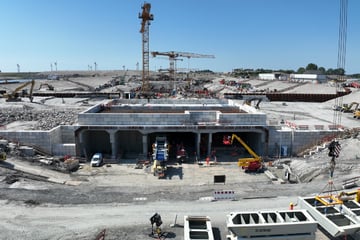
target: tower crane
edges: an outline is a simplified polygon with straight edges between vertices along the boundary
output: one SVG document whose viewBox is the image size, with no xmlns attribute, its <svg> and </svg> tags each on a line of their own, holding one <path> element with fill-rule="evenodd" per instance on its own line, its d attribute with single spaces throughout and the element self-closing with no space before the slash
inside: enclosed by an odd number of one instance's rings
<svg viewBox="0 0 360 240">
<path fill-rule="evenodd" d="M 194 58 L 215 58 L 215 56 L 213 55 L 201 54 L 185 52 L 177 52 L 175 51 L 163 52 L 153 51 L 155 52 L 151 52 L 151 54 L 153 57 L 160 56 L 167 56 L 169 59 L 170 65 L 169 69 L 170 79 L 171 77 L 174 81 L 175 79 L 176 70 L 175 67 L 175 62 L 176 60 L 180 60 L 180 58 L 189 58 L 187 59 Z"/>
<path fill-rule="evenodd" d="M 142 74 L 142 86 L 141 91 L 143 96 L 149 95 L 150 86 L 149 85 L 149 29 L 150 21 L 154 20 L 153 14 L 150 13 L 151 5 L 150 3 L 144 3 L 142 7 L 142 13 L 139 13 L 139 18 L 142 19 L 140 32 L 142 35 L 142 58 L 143 63 Z"/>
</svg>

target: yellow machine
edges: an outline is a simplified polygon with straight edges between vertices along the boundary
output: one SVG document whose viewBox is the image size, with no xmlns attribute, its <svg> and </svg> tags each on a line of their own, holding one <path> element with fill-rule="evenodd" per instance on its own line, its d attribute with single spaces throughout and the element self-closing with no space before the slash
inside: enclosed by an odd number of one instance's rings
<svg viewBox="0 0 360 240">
<path fill-rule="evenodd" d="M 356 110 L 355 112 L 354 110 L 354 113 L 353 117 L 357 119 L 360 119 L 360 110 Z"/>
<path fill-rule="evenodd" d="M 152 170 L 154 176 L 158 176 L 158 178 L 164 178 L 166 173 L 167 168 L 165 162 L 165 161 L 154 160 L 154 162 L 151 170 Z"/>
<path fill-rule="evenodd" d="M 339 199 L 341 199 L 343 201 L 355 200 L 356 202 L 360 203 L 360 189 L 358 189 L 353 191 L 347 192 L 342 192 L 338 195 Z M 353 196 L 354 195 L 356 196 Z"/>
<path fill-rule="evenodd" d="M 20 96 L 18 92 L 24 88 L 29 85 L 31 85 L 30 87 L 30 91 L 28 94 L 24 92 L 23 92 L 22 96 L 28 96 L 31 102 L 33 101 L 33 91 L 35 83 L 35 82 L 34 78 L 32 81 L 25 82 L 25 83 L 15 89 L 12 93 L 8 94 L 3 95 L 8 99 L 5 101 L 10 102 L 17 101 L 21 101 Z"/>
<path fill-rule="evenodd" d="M 345 112 L 353 112 L 357 110 L 359 106 L 359 103 L 357 102 L 352 102 L 349 104 L 343 104 L 343 105 L 340 111 Z"/>
<path fill-rule="evenodd" d="M 43 88 L 44 86 L 46 90 L 50 90 L 53 91 L 54 90 L 54 86 L 51 85 L 47 83 L 41 83 L 39 89 L 40 90 L 41 89 L 45 89 Z"/>
<path fill-rule="evenodd" d="M 263 167 L 262 158 L 255 153 L 240 137 L 235 134 L 232 134 L 230 141 L 227 141 L 227 139 L 224 139 L 223 142 L 226 145 L 232 145 L 235 138 L 248 152 L 252 157 L 248 158 L 242 158 L 238 159 L 238 166 L 246 170 L 244 171 L 254 172 L 263 170 Z"/>
<path fill-rule="evenodd" d="M 5 161 L 7 157 L 6 153 L 0 150 L 0 161 Z"/>
</svg>

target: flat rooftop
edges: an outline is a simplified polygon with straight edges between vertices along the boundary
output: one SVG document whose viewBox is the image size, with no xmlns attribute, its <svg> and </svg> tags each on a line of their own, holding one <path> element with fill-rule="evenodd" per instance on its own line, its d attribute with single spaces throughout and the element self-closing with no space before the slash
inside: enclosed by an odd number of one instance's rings
<svg viewBox="0 0 360 240">
<path fill-rule="evenodd" d="M 242 109 L 239 106 L 220 104 L 209 104 L 203 103 L 205 104 L 130 104 L 132 105 L 125 104 L 121 104 L 111 105 L 111 107 L 104 106 L 98 113 L 183 113 L 186 111 L 217 111 L 223 113 L 247 113 Z"/>
</svg>

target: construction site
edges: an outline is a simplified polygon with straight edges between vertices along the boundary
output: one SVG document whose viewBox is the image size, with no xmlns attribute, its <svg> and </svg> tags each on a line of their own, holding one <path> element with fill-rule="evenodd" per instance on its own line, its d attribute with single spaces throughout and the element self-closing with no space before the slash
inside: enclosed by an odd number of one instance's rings
<svg viewBox="0 0 360 240">
<path fill-rule="evenodd" d="M 360 87 L 359 80 L 349 79 L 345 76 L 327 77 L 320 80 L 310 74 L 294 75 L 282 73 L 280 78 L 269 79 L 259 76 L 238 77 L 231 73 L 217 73 L 209 71 L 177 71 L 176 61 L 180 59 L 199 58 L 213 59 L 216 55 L 175 51 L 149 51 L 149 26 L 154 17 L 149 3 L 144 3 L 139 14 L 142 43 L 142 69 L 105 71 L 68 71 L 18 73 L 0 73 L 0 230 L 2 239 L 186 239 L 232 240 L 249 239 L 274 240 L 278 239 L 321 240 L 360 239 L 360 150 Z M 150 57 L 167 56 L 170 68 L 157 72 L 149 70 Z M 339 61 L 341 65 L 345 50 L 340 48 Z"/>
</svg>

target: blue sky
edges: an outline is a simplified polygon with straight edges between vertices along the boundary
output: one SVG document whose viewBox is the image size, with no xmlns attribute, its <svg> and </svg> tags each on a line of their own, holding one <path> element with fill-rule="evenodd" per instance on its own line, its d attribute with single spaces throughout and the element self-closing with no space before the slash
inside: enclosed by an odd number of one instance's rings
<svg viewBox="0 0 360 240">
<path fill-rule="evenodd" d="M 235 68 L 297 69 L 311 63 L 327 68 L 337 68 L 339 14 L 340 0 L 154 0 L 149 1 L 154 18 L 150 26 L 150 51 L 180 51 L 215 55 L 215 59 L 185 59 L 177 62 L 177 68 L 209 69 L 215 71 L 230 71 Z M 1 31 L 0 46 L 0 70 L 4 72 L 16 72 L 19 63 L 21 71 L 50 71 L 50 65 L 57 62 L 58 70 L 86 70 L 96 62 L 99 70 L 136 69 L 136 63 L 142 64 L 142 51 L 139 14 L 144 1 L 129 0 L 0 0 L 0 27 Z M 349 0 L 347 38 L 346 73 L 360 73 L 360 0 Z M 150 70 L 168 67 L 169 63 L 167 59 L 150 57 Z"/>
</svg>

